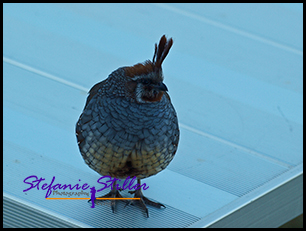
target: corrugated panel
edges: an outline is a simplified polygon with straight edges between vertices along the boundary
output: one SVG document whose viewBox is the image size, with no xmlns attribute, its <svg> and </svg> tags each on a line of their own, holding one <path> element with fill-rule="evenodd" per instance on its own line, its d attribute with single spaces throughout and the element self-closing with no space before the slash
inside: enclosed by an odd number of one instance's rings
<svg viewBox="0 0 306 231">
<path fill-rule="evenodd" d="M 3 186 L 5 192 L 16 197 L 22 208 L 27 209 L 36 216 L 29 207 L 33 206 L 37 209 L 67 222 L 55 224 L 43 221 L 42 226 L 70 225 L 101 227 L 171 227 L 206 226 L 220 220 L 220 224 L 231 218 L 230 212 L 240 209 L 258 209 L 259 197 L 274 187 L 275 193 L 285 188 L 274 185 L 275 180 L 287 181 L 293 171 L 298 170 L 302 174 L 301 166 L 303 162 L 303 13 L 302 4 L 4 4 L 3 17 L 3 76 L 4 154 L 3 167 L 4 171 Z M 178 115 L 182 135 L 176 157 L 166 170 L 144 181 L 151 187 L 145 192 L 146 196 L 167 205 L 165 210 L 149 208 L 150 218 L 146 220 L 138 206 L 122 208 L 123 204 L 119 204 L 117 213 L 112 214 L 109 207 L 90 209 L 86 201 L 46 201 L 42 190 L 32 190 L 27 193 L 22 192 L 25 186 L 24 177 L 35 174 L 49 181 L 54 175 L 59 182 L 70 183 L 81 181 L 94 184 L 99 176 L 84 164 L 76 144 L 75 124 L 83 108 L 88 89 L 120 66 L 132 65 L 152 57 L 155 44 L 164 33 L 174 39 L 174 45 L 164 65 L 165 82 Z M 291 198 L 284 198 L 285 212 L 276 206 L 271 207 L 273 217 L 282 216 L 283 220 L 302 212 L 302 208 L 294 205 L 302 198 L 296 194 L 291 204 Z M 243 222 L 233 215 L 233 224 L 260 224 L 268 210 Z M 10 210 L 5 204 L 4 216 L 6 225 L 13 225 L 12 213 L 18 214 L 17 206 Z M 17 226 L 30 226 L 29 216 L 15 220 Z M 302 187 L 300 181 L 295 181 L 298 187 Z M 27 213 L 25 209 L 18 217 Z"/>
<path fill-rule="evenodd" d="M 55 217 L 50 213 L 42 211 L 45 209 L 39 208 L 33 208 L 35 206 L 24 203 L 18 199 L 13 196 L 8 195 L 6 192 L 3 196 L 3 224 L 5 227 L 18 228 L 47 228 L 52 227 L 57 228 L 80 227 L 74 224 L 67 221 L 69 219 L 62 217 L 63 218 Z"/>
</svg>

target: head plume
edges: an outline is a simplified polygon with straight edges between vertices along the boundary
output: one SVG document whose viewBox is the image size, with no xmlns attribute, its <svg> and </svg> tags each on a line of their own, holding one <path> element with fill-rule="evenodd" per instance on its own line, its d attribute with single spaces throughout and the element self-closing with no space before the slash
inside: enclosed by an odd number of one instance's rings
<svg viewBox="0 0 306 231">
<path fill-rule="evenodd" d="M 125 70 L 127 76 L 131 77 L 149 74 L 149 73 L 153 72 L 157 72 L 157 73 L 161 71 L 162 67 L 161 68 L 162 63 L 166 57 L 173 43 L 173 41 L 171 37 L 168 41 L 165 35 L 163 35 L 160 40 L 159 45 L 155 44 L 155 50 L 154 54 L 153 59 L 152 61 L 148 60 L 143 63 L 140 63 L 130 67 L 126 67 Z"/>
<path fill-rule="evenodd" d="M 155 44 L 155 50 L 153 58 L 153 61 L 154 69 L 157 70 L 161 69 L 162 62 L 163 62 L 167 55 L 173 43 L 173 41 L 171 37 L 169 40 L 167 40 L 165 35 L 163 35 L 160 40 L 159 45 Z"/>
</svg>

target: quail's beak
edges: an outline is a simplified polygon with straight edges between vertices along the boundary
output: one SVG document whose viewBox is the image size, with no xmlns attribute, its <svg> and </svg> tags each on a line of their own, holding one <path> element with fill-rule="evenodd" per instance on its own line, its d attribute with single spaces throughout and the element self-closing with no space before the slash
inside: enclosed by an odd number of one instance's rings
<svg viewBox="0 0 306 231">
<path fill-rule="evenodd" d="M 154 86 L 155 89 L 162 91 L 168 91 L 168 90 L 165 84 L 161 82 L 155 85 Z"/>
</svg>

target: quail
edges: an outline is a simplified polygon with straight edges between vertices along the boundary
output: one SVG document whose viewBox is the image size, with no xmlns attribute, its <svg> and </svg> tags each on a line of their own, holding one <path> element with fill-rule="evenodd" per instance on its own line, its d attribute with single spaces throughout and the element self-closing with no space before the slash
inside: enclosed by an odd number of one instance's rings
<svg viewBox="0 0 306 231">
<path fill-rule="evenodd" d="M 156 174 L 166 168 L 172 160 L 178 148 L 179 136 L 179 130 L 177 114 L 171 102 L 167 87 L 163 82 L 164 78 L 162 70 L 162 64 L 168 53 L 173 43 L 172 37 L 168 40 L 164 34 L 160 40 L 159 45 L 155 44 L 155 50 L 152 62 L 148 60 L 133 66 L 121 67 L 111 73 L 108 78 L 94 85 L 89 92 L 84 109 L 76 125 L 76 136 L 80 152 L 86 164 L 102 176 L 109 176 L 122 179 L 136 177 L 139 185 L 141 180 Z M 154 202 L 145 197 L 140 188 L 130 192 L 136 198 L 140 198 L 139 203 L 149 217 L 146 204 L 160 208 L 165 206 L 160 203 Z M 114 186 L 111 191 L 102 197 L 123 198 Z M 114 213 L 116 200 L 111 200 L 111 208 Z"/>
</svg>

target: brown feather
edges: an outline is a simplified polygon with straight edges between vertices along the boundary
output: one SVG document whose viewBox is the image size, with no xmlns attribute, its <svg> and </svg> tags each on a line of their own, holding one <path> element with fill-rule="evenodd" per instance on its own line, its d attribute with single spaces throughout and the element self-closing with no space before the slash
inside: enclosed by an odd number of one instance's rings
<svg viewBox="0 0 306 231">
<path fill-rule="evenodd" d="M 153 58 L 153 62 L 152 62 L 148 60 L 144 63 L 139 63 L 135 65 L 130 67 L 126 67 L 125 70 L 127 76 L 132 77 L 136 76 L 149 74 L 151 72 L 160 72 L 162 63 L 166 57 L 170 49 L 173 44 L 173 41 L 171 37 L 168 41 L 165 35 L 163 35 L 160 40 L 159 45 L 155 44 L 155 50 Z"/>
<path fill-rule="evenodd" d="M 164 94 L 164 92 L 160 91 L 162 92 L 159 92 L 157 96 L 154 98 L 149 98 L 143 97 L 143 100 L 151 102 L 159 102 L 162 98 L 162 97 Z"/>
<path fill-rule="evenodd" d="M 139 63 L 133 66 L 125 68 L 125 72 L 126 76 L 131 77 L 147 74 L 150 74 L 148 73 L 153 72 L 154 68 L 153 63 L 151 61 L 147 60 L 144 64 Z"/>
</svg>

